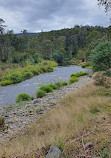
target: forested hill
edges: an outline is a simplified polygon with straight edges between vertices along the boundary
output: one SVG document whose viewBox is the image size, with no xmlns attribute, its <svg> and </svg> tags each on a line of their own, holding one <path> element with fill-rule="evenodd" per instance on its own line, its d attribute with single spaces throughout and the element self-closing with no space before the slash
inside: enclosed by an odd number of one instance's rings
<svg viewBox="0 0 111 158">
<path fill-rule="evenodd" d="M 26 30 L 23 31 L 23 36 L 19 35 L 19 36 L 13 33 L 13 31 L 3 32 L 0 35 L 0 58 L 1 62 L 16 63 L 23 63 L 27 62 L 31 64 L 37 63 L 39 60 L 44 59 L 53 59 L 59 63 L 60 65 L 75 64 L 76 64 L 77 60 L 84 60 L 88 61 L 91 53 L 91 50 L 95 48 L 96 45 L 103 41 L 110 40 L 111 31 L 111 27 L 105 28 L 98 26 L 92 27 L 94 26 L 76 26 L 73 28 L 69 29 L 65 29 L 54 31 L 46 32 L 42 32 L 38 34 L 28 34 Z"/>
<path fill-rule="evenodd" d="M 30 36 L 40 34 L 38 33 L 28 32 L 26 33 Z M 25 34 L 21 33 L 18 33 L 15 35 L 19 36 L 23 36 Z"/>
</svg>

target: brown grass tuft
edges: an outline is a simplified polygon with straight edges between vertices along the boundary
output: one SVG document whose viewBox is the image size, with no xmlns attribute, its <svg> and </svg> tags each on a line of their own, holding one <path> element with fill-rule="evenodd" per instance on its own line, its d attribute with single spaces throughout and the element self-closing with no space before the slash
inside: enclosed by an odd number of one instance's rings
<svg viewBox="0 0 111 158">
<path fill-rule="evenodd" d="M 76 92 L 77 93 L 72 93 L 68 95 L 63 99 L 59 101 L 56 107 L 48 112 L 41 118 L 26 130 L 25 134 L 23 134 L 23 135 L 13 139 L 5 145 L 0 147 L 0 156 L 1 158 L 3 154 L 7 158 L 19 154 L 22 158 L 24 154 L 29 154 L 30 158 L 32 157 L 36 157 L 31 153 L 35 153 L 38 149 L 42 149 L 44 147 L 46 148 L 53 144 L 58 146 L 61 150 L 65 151 L 65 156 L 71 157 L 70 155 L 72 152 L 76 154 L 80 153 L 79 149 L 81 145 L 81 138 L 82 134 L 83 136 L 83 132 L 88 133 L 92 132 L 92 134 L 88 135 L 88 137 L 84 138 L 84 142 L 91 141 L 95 144 L 98 144 L 98 141 L 100 141 L 100 145 L 97 145 L 100 147 L 95 146 L 95 150 L 99 151 L 105 144 L 109 143 L 108 139 L 103 139 L 104 133 L 101 128 L 102 128 L 101 124 L 105 120 L 102 118 L 107 118 L 107 123 L 111 125 L 111 121 L 109 122 L 109 116 L 111 116 L 111 112 L 109 110 L 108 106 L 110 106 L 111 105 L 111 101 L 110 96 L 102 95 L 101 95 L 95 92 L 102 88 L 101 87 L 97 87 L 92 84 L 94 83 L 90 83 Z M 100 136 L 98 133 L 99 129 L 101 129 L 100 132 Z M 72 140 L 75 140 L 74 143 L 70 143 Z M 76 140 L 74 139 L 79 138 L 80 138 L 80 139 Z M 93 132 L 94 130 L 95 134 L 93 134 L 92 130 Z M 42 153 L 41 151 L 41 155 L 45 155 Z M 110 136 L 111 132 L 107 134 L 109 134 Z M 96 137 L 97 135 L 97 139 L 96 141 Z"/>
</svg>

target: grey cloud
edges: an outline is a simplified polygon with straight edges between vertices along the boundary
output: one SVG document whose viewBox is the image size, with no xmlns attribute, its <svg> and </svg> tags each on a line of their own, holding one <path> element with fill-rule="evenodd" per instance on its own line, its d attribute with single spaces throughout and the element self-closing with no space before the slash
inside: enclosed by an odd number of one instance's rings
<svg viewBox="0 0 111 158">
<path fill-rule="evenodd" d="M 98 1 L 96 0 L 47 0 L 1 0 L 0 3 L 1 18 L 4 18 L 6 22 L 9 27 L 10 28 L 14 29 L 15 32 L 20 32 L 20 30 L 26 29 L 30 32 L 39 31 L 43 28 L 46 32 L 47 31 L 54 29 L 60 29 L 66 27 L 72 27 L 76 24 L 85 25 L 85 24 L 94 25 L 104 25 L 109 24 L 109 19 L 105 15 L 104 11 L 103 10 L 99 10 L 99 8 L 96 3 Z"/>
</svg>

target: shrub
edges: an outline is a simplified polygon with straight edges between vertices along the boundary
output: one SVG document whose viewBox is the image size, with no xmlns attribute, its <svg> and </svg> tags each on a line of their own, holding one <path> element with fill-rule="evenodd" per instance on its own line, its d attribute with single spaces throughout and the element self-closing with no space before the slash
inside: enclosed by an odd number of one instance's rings
<svg viewBox="0 0 111 158">
<path fill-rule="evenodd" d="M 24 79 L 28 79 L 34 76 L 32 72 L 26 70 L 26 71 L 23 72 L 23 75 Z"/>
<path fill-rule="evenodd" d="M 75 82 L 78 82 L 78 78 L 76 77 L 71 77 L 69 81 L 69 84 L 71 84 Z"/>
<path fill-rule="evenodd" d="M 5 119 L 4 118 L 0 116 L 0 130 L 5 124 Z"/>
<path fill-rule="evenodd" d="M 56 51 L 55 53 L 54 51 L 52 56 L 55 61 L 60 65 L 62 65 L 63 61 L 63 53 L 59 52 Z"/>
<path fill-rule="evenodd" d="M 81 67 L 83 68 L 85 68 L 89 65 L 85 64 L 82 64 Z"/>
<path fill-rule="evenodd" d="M 13 83 L 18 83 L 22 81 L 23 81 L 23 76 L 19 73 L 18 73 L 15 72 L 11 74 L 10 79 Z"/>
<path fill-rule="evenodd" d="M 23 93 L 19 94 L 16 98 L 16 102 L 18 103 L 23 101 L 27 101 L 31 100 L 30 94 L 29 96 L 27 93 Z"/>
<path fill-rule="evenodd" d="M 107 76 L 111 77 L 111 69 L 109 70 L 107 70 L 104 74 Z"/>
<path fill-rule="evenodd" d="M 57 88 L 63 87 L 62 86 L 61 82 L 57 82 L 54 84 L 58 87 Z"/>
<path fill-rule="evenodd" d="M 94 84 L 97 85 L 102 85 L 103 87 L 104 83 L 104 77 L 102 72 L 97 72 L 93 74 Z"/>
<path fill-rule="evenodd" d="M 46 92 L 43 90 L 39 89 L 36 93 L 36 97 L 39 98 L 41 98 L 45 96 Z"/>
<path fill-rule="evenodd" d="M 64 81 L 60 83 L 62 84 L 60 85 L 65 86 L 69 84 L 65 81 Z"/>
<path fill-rule="evenodd" d="M 3 76 L 2 81 L 9 80 L 13 83 L 18 83 L 22 81 L 23 81 L 23 77 L 21 73 L 22 72 L 17 71 L 17 72 L 13 70 L 10 70 L 8 73 Z"/>
<path fill-rule="evenodd" d="M 108 88 L 111 88 L 111 77 L 106 76 L 104 73 L 105 72 L 95 72 L 93 76 L 94 82 L 95 85 L 99 85 L 104 86 Z"/>
<path fill-rule="evenodd" d="M 71 77 L 78 77 L 88 75 L 88 72 L 81 72 L 83 71 L 80 72 L 75 74 L 71 74 Z"/>
<path fill-rule="evenodd" d="M 104 43 L 100 43 L 92 52 L 91 58 L 92 60 L 92 65 L 93 71 L 103 71 L 107 70 L 111 68 L 111 42 L 102 42 Z"/>
<path fill-rule="evenodd" d="M 51 72 L 53 71 L 53 67 L 58 65 L 57 64 L 57 63 L 53 61 L 47 61 L 43 60 L 42 62 L 35 65 L 29 65 L 25 67 L 21 68 L 11 69 L 2 77 L 1 81 L 7 81 L 0 84 L 4 85 L 3 86 L 5 85 L 17 83 L 22 82 L 22 81 L 30 78 L 34 76 L 35 75 L 39 75 L 40 73 L 47 72 Z"/>
<path fill-rule="evenodd" d="M 53 92 L 53 88 L 48 85 L 46 85 L 39 88 L 42 90 L 43 90 L 48 93 L 51 92 Z"/>
<path fill-rule="evenodd" d="M 54 89 L 55 89 L 59 88 L 54 84 L 50 83 L 52 84 L 49 84 L 50 87 Z"/>
<path fill-rule="evenodd" d="M 6 81 L 1 81 L 0 84 L 2 86 L 4 86 L 12 84 L 13 82 L 9 80 L 4 80 Z"/>
</svg>

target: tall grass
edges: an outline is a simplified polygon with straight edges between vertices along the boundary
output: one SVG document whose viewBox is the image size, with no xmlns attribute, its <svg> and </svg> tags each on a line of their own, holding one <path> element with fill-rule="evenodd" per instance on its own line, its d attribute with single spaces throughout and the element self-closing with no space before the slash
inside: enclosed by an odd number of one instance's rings
<svg viewBox="0 0 111 158">
<path fill-rule="evenodd" d="M 0 146 L 0 156 L 4 155 L 5 158 L 6 158 L 18 155 L 22 158 L 26 153 L 30 158 L 34 158 L 33 154 L 37 152 L 37 150 L 47 146 L 50 145 L 56 145 L 66 151 L 65 153 L 72 151 L 77 151 L 78 146 L 80 146 L 81 140 L 79 141 L 74 141 L 75 142 L 71 144 L 69 143 L 68 145 L 68 142 L 73 142 L 76 138 L 81 138 L 81 134 L 85 131 L 87 135 L 87 132 L 91 132 L 95 130 L 95 132 L 92 136 L 90 133 L 89 137 L 86 137 L 85 142 L 90 141 L 91 141 L 96 144 L 94 146 L 95 150 L 100 152 L 101 149 L 110 142 L 110 138 L 111 132 L 109 124 L 111 125 L 111 123 L 110 119 L 111 113 L 108 109 L 108 105 L 110 104 L 110 97 L 105 95 L 105 96 L 96 94 L 96 91 L 101 87 L 97 87 L 92 84 L 89 84 L 78 91 L 78 92 L 70 94 L 58 102 L 57 106 L 48 112 L 40 119 L 36 122 L 31 125 L 25 132 L 26 133 L 13 139 L 8 142 L 7 145 Z M 107 130 L 102 130 L 99 122 L 100 122 L 101 119 L 102 125 L 104 121 L 105 123 L 105 118 L 107 118 L 106 121 L 109 120 L 109 122 L 106 127 Z M 106 131 L 106 135 L 105 137 L 105 133 Z M 102 127 L 105 128 L 105 126 Z"/>
<path fill-rule="evenodd" d="M 53 71 L 53 67 L 57 66 L 57 63 L 53 61 L 47 61 L 43 60 L 42 62 L 35 65 L 29 65 L 25 67 L 21 68 L 13 69 L 11 69 L 6 73 L 2 76 L 1 83 L 0 81 L 1 86 L 4 86 L 17 83 L 21 82 L 32 77 L 36 75 L 38 75 L 45 72 L 51 72 Z"/>
<path fill-rule="evenodd" d="M 55 84 L 49 83 L 51 84 L 42 86 L 37 90 L 36 95 L 37 98 L 41 98 L 45 96 L 47 94 L 45 93 L 53 92 L 53 89 L 59 89 L 59 88 L 67 85 L 68 83 L 66 81 L 62 81 L 60 82 L 56 82 Z"/>
</svg>

